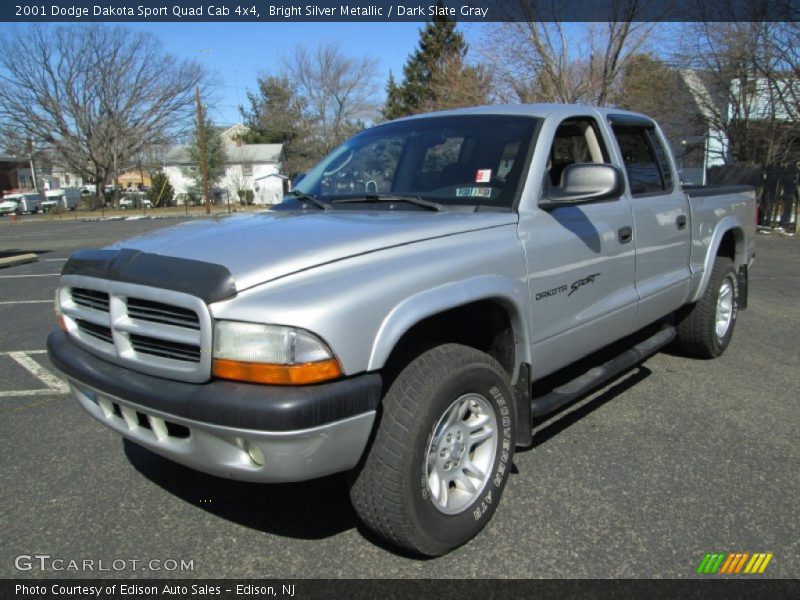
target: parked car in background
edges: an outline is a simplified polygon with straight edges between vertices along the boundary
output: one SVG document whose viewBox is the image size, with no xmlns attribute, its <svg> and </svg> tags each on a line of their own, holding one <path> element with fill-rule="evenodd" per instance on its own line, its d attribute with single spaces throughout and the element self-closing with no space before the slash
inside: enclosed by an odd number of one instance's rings
<svg viewBox="0 0 800 600">
<path fill-rule="evenodd" d="M 119 208 L 123 210 L 140 208 L 151 209 L 152 207 L 152 203 L 149 199 L 145 198 L 141 198 L 136 196 L 126 196 L 120 200 L 119 204 Z"/>
<path fill-rule="evenodd" d="M 0 204 L 0 215 L 4 216 L 12 214 L 17 214 L 19 206 L 19 202 L 12 200 L 3 200 Z"/>
</svg>

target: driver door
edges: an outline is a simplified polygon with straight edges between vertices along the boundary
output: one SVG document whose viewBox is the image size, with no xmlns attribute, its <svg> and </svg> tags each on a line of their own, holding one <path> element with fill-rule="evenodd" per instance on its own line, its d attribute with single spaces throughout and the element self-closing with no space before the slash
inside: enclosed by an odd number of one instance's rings
<svg viewBox="0 0 800 600">
<path fill-rule="evenodd" d="M 520 227 L 528 263 L 531 310 L 532 377 L 537 378 L 552 372 L 632 332 L 636 318 L 638 298 L 635 286 L 635 246 L 633 242 L 633 215 L 629 201 L 624 195 L 615 198 L 548 209 L 539 208 L 521 218 Z M 592 116 L 566 119 L 560 123 L 552 140 L 548 168 L 542 187 L 544 196 L 552 186 L 560 185 L 562 171 L 572 163 L 611 163 L 608 141 Z"/>
</svg>

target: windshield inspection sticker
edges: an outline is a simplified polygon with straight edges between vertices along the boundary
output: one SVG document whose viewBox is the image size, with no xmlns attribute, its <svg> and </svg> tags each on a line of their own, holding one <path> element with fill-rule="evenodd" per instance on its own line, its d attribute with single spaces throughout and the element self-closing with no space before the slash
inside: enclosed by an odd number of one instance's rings
<svg viewBox="0 0 800 600">
<path fill-rule="evenodd" d="M 456 197 L 478 197 L 491 198 L 491 188 L 485 187 L 461 187 L 456 189 Z"/>
<path fill-rule="evenodd" d="M 482 169 L 477 170 L 476 174 L 475 183 L 488 183 L 491 181 L 491 177 L 492 169 Z"/>
</svg>

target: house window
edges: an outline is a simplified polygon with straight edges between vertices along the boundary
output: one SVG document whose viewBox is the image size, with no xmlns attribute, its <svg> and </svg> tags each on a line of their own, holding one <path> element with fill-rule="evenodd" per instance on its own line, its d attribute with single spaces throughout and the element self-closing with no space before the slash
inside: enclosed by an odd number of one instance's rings
<svg viewBox="0 0 800 600">
<path fill-rule="evenodd" d="M 253 174 L 253 168 L 252 164 L 245 164 L 243 165 L 242 166 L 242 172 L 243 176 L 247 177 L 251 177 Z"/>
<path fill-rule="evenodd" d="M 65 174 L 64 177 L 65 181 L 65 185 L 68 186 L 70 185 L 70 176 L 69 174 Z"/>
</svg>

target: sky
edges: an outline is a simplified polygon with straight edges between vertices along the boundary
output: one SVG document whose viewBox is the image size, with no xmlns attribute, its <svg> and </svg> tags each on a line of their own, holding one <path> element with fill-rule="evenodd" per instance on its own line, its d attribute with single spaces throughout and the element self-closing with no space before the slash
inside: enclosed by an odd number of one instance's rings
<svg viewBox="0 0 800 600">
<path fill-rule="evenodd" d="M 328 42 L 335 43 L 347 56 L 360 57 L 366 55 L 378 59 L 378 80 L 383 98 L 383 88 L 390 70 L 398 77 L 409 54 L 415 50 L 423 23 L 286 23 L 134 23 L 125 25 L 136 30 L 150 32 L 160 39 L 166 51 L 181 58 L 196 58 L 214 72 L 219 83 L 216 106 L 211 112 L 212 119 L 219 124 L 231 124 L 241 120 L 237 106 L 247 103 L 246 90 L 255 90 L 258 76 L 276 65 L 280 54 L 286 54 L 299 44 L 309 47 Z M 473 24 L 459 25 L 466 35 Z"/>
</svg>

